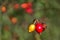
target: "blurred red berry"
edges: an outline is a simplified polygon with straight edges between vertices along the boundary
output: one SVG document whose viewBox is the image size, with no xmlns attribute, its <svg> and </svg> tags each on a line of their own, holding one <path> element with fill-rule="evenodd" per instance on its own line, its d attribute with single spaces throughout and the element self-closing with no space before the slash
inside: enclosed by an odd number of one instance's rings
<svg viewBox="0 0 60 40">
<path fill-rule="evenodd" d="M 37 33 L 42 33 L 43 31 L 43 25 L 40 23 L 36 23 L 36 28 L 35 29 Z"/>
<path fill-rule="evenodd" d="M 26 3 L 24 3 L 22 4 L 21 5 L 22 8 L 27 8 L 28 6 L 28 4 Z"/>
<path fill-rule="evenodd" d="M 29 3 L 25 3 L 21 4 L 21 7 L 26 9 L 27 8 L 32 7 L 32 3 L 28 2 Z"/>
<path fill-rule="evenodd" d="M 14 9 L 18 9 L 19 8 L 19 4 L 14 4 Z"/>
<path fill-rule="evenodd" d="M 11 20 L 12 23 L 15 24 L 17 23 L 17 18 L 15 17 L 14 16 Z"/>
<path fill-rule="evenodd" d="M 5 13 L 7 9 L 6 8 L 5 6 L 2 6 L 1 10 L 4 14 Z"/>
<path fill-rule="evenodd" d="M 32 8 L 27 8 L 26 11 L 28 14 L 32 14 L 33 12 Z"/>
</svg>

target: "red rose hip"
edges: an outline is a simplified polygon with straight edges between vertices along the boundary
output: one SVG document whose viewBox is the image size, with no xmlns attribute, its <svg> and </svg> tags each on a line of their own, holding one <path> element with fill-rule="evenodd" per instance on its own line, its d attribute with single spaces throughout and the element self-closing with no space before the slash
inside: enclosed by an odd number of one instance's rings
<svg viewBox="0 0 60 40">
<path fill-rule="evenodd" d="M 25 10 L 28 14 L 32 14 L 33 12 L 32 8 L 28 8 Z"/>
<path fill-rule="evenodd" d="M 43 25 L 40 23 L 36 23 L 35 27 L 36 25 L 36 28 L 35 29 L 37 33 L 42 33 L 43 31 Z"/>
</svg>

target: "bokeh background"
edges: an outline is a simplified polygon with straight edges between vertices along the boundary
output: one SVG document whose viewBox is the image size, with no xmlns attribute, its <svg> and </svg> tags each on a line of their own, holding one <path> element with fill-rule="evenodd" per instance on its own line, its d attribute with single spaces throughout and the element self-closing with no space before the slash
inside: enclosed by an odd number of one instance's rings
<svg viewBox="0 0 60 40">
<path fill-rule="evenodd" d="M 60 0 L 0 0 L 0 40 L 60 40 Z M 47 24 L 47 28 L 40 36 L 39 34 L 35 32 L 29 33 L 28 30 L 28 25 L 32 23 L 35 18 L 40 18 L 40 20 L 45 22 Z M 30 15 L 30 13 L 25 12 L 23 8 L 21 8 L 21 4 L 25 3 L 26 2 L 31 2 L 32 3 L 32 7 L 31 7 L 33 11 L 32 15 Z M 17 18 L 17 20 L 18 20 L 16 24 L 13 24 L 10 19 L 10 17 L 14 17 L 13 16 Z M 18 9 L 14 9 L 13 6 L 14 8 L 14 4 L 19 4 L 19 8 Z M 6 8 L 6 12 L 2 12 L 1 8 L 3 7 L 1 6 L 5 6 Z M 44 19 L 41 19 L 42 18 Z"/>
</svg>

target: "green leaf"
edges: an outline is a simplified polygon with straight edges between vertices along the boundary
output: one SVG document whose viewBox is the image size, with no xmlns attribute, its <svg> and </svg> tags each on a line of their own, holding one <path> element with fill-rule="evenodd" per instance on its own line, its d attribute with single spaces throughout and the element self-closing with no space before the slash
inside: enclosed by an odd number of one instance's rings
<svg viewBox="0 0 60 40">
<path fill-rule="evenodd" d="M 4 39 L 8 39 L 9 40 L 10 36 L 10 32 L 6 31 L 4 31 L 3 38 Z"/>
</svg>

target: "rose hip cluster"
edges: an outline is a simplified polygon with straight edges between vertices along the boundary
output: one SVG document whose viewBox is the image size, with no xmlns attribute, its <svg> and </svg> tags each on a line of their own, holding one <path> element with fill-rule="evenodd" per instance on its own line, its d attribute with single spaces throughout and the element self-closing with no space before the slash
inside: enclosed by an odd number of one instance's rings
<svg viewBox="0 0 60 40">
<path fill-rule="evenodd" d="M 16 3 L 12 6 L 14 9 L 15 10 L 19 9 L 20 7 L 26 10 L 24 11 L 28 13 L 28 14 L 32 14 L 33 10 L 32 9 L 32 3 L 30 2 L 26 3 L 24 3 L 20 4 Z M 1 9 L 3 13 L 7 12 L 6 8 L 7 9 L 5 6 L 1 6 L 3 7 Z"/>
<path fill-rule="evenodd" d="M 31 32 L 35 31 L 40 34 L 46 29 L 47 25 L 44 23 L 42 23 L 37 20 L 34 22 L 34 23 L 29 26 L 29 32 Z"/>
<path fill-rule="evenodd" d="M 32 7 L 32 3 L 24 3 L 20 5 L 22 6 L 20 7 L 24 8 L 27 13 L 31 14 L 33 12 Z"/>
</svg>

